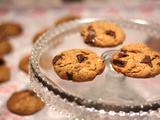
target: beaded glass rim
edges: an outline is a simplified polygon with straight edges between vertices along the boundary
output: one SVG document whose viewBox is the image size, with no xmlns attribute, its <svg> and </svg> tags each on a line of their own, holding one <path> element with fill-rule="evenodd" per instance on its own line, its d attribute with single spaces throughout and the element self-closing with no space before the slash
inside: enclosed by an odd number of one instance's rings
<svg viewBox="0 0 160 120">
<path fill-rule="evenodd" d="M 57 96 L 58 96 L 66 102 L 77 105 L 78 106 L 82 106 L 87 109 L 92 107 L 94 112 L 95 111 L 99 113 L 105 113 L 110 114 L 110 111 L 115 111 L 115 107 L 119 111 L 114 112 L 119 115 L 123 115 L 119 113 L 122 113 L 128 115 L 135 113 L 135 115 L 142 113 L 149 112 L 158 111 L 159 113 L 160 100 L 155 101 L 153 102 L 149 102 L 141 104 L 130 104 L 130 103 L 122 105 L 118 104 L 106 104 L 88 99 L 81 98 L 76 96 L 74 96 L 60 89 L 59 87 L 51 85 L 50 81 L 43 75 L 38 64 L 38 61 L 40 57 L 42 49 L 46 44 L 49 41 L 54 37 L 60 33 L 77 27 L 81 24 L 85 24 L 96 21 L 107 21 L 112 22 L 118 24 L 120 23 L 123 24 L 125 23 L 125 27 L 134 27 L 140 29 L 144 29 L 146 25 L 151 25 L 151 29 L 145 29 L 149 34 L 151 30 L 151 34 L 156 36 L 158 37 L 160 30 L 160 25 L 156 23 L 154 23 L 148 20 L 139 19 L 131 18 L 118 18 L 112 17 L 114 18 L 94 18 L 80 19 L 68 22 L 51 29 L 46 33 L 44 34 L 37 40 L 32 49 L 30 57 L 30 65 L 29 67 L 31 79 L 36 78 L 33 80 L 37 80 L 37 82 L 41 83 L 41 87 L 45 87 L 46 88 L 46 92 L 48 91 L 52 91 L 56 97 Z M 102 109 L 98 109 L 94 106 L 99 105 L 103 108 Z M 137 112 L 133 112 L 135 108 L 140 110 Z M 106 107 L 110 108 L 106 110 L 105 109 Z M 34 89 L 34 85 L 32 85 L 33 87 Z M 34 90 L 37 92 L 39 91 Z M 128 109 L 127 110 L 127 111 L 124 110 Z M 138 26 L 140 25 L 141 27 Z M 155 31 L 152 30 L 154 29 Z"/>
</svg>

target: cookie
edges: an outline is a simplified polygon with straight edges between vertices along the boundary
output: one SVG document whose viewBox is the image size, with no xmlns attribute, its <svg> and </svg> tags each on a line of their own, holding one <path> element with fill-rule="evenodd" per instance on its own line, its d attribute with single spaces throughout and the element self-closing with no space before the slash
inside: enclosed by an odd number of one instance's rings
<svg viewBox="0 0 160 120">
<path fill-rule="evenodd" d="M 80 19 L 80 17 L 78 16 L 77 16 L 70 15 L 66 16 L 60 19 L 55 22 L 55 26 L 57 26 L 66 22 L 68 22 L 72 20 Z"/>
<path fill-rule="evenodd" d="M 70 50 L 62 52 L 54 57 L 52 61 L 52 62 L 54 69 L 54 70 L 61 79 L 70 80 L 74 81 L 75 82 L 82 82 L 89 81 L 93 80 L 96 76 L 102 73 L 105 68 L 105 63 L 103 59 L 98 56 L 97 55 L 95 52 L 85 49 L 74 49 Z"/>
<path fill-rule="evenodd" d="M 12 52 L 13 48 L 11 43 L 10 43 L 8 38 L 6 37 L 4 37 L 0 36 L 0 54 L 6 54 Z"/>
<path fill-rule="evenodd" d="M 12 112 L 19 115 L 29 115 L 33 114 L 38 111 L 42 109 L 44 107 L 45 103 L 41 101 L 41 99 L 37 97 L 36 93 L 35 93 L 31 90 L 23 90 L 25 91 L 20 91 L 13 93 L 10 97 L 7 102 L 7 108 Z"/>
<path fill-rule="evenodd" d="M 0 26 L 0 36 L 7 36 L 8 37 L 20 35 L 22 32 L 22 28 L 19 24 L 11 22 L 5 22 L 7 23 L 2 23 Z"/>
<path fill-rule="evenodd" d="M 158 52 L 154 51 L 145 44 L 141 43 L 133 43 L 135 44 L 130 44 L 125 46 L 120 49 L 120 51 L 116 52 L 112 57 L 111 61 L 112 65 L 115 70 L 116 71 L 125 75 L 126 76 L 136 78 L 145 78 L 154 77 L 159 74 L 160 74 L 160 55 Z"/>
<path fill-rule="evenodd" d="M 125 39 L 125 34 L 121 28 L 120 28 L 116 25 L 109 22 L 93 22 L 91 23 L 86 25 L 81 28 L 80 33 L 83 37 L 85 43 L 88 45 L 96 47 L 113 47 L 123 43 L 123 42 Z"/>
<path fill-rule="evenodd" d="M 29 73 L 29 67 L 28 69 L 29 63 L 29 57 L 31 56 L 26 56 L 22 58 L 19 63 L 19 68 L 23 71 L 27 73 Z"/>
<path fill-rule="evenodd" d="M 46 28 L 40 31 L 35 35 L 33 39 L 33 43 L 35 43 L 39 38 L 41 36 L 50 29 L 48 28 Z"/>
<path fill-rule="evenodd" d="M 0 83 L 2 83 L 10 80 L 10 69 L 4 64 L 6 63 L 4 59 L 3 60 L 3 56 L 0 55 Z"/>
</svg>

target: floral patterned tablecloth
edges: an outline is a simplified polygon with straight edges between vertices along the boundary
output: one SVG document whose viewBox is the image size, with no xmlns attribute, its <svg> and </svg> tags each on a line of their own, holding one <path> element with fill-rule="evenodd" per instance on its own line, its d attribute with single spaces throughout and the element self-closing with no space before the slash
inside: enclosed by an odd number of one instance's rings
<svg viewBox="0 0 160 120">
<path fill-rule="evenodd" d="M 13 92 L 28 88 L 30 88 L 29 79 L 29 75 L 19 69 L 18 65 L 21 58 L 30 54 L 31 49 L 33 45 L 32 41 L 35 34 L 41 30 L 47 27 L 54 26 L 54 23 L 59 19 L 69 14 L 74 15 L 78 15 L 83 18 L 92 17 L 107 17 L 111 16 L 126 17 L 138 18 L 147 19 L 159 23 L 160 21 L 160 2 L 157 1 L 153 2 L 129 2 L 131 3 L 125 2 L 119 2 L 113 1 L 115 2 L 93 3 L 88 4 L 81 3 L 54 5 L 37 7 L 37 6 L 33 7 L 9 6 L 5 7 L 0 5 L 0 23 L 10 21 L 18 23 L 23 27 L 23 33 L 19 36 L 10 38 L 10 42 L 12 43 L 14 49 L 13 52 L 4 56 L 8 66 L 11 70 L 11 79 L 7 82 L 0 84 L 0 120 L 71 120 L 71 118 L 67 118 L 66 116 L 54 111 L 48 106 L 46 105 L 43 109 L 36 113 L 32 115 L 24 116 L 20 116 L 13 113 L 8 110 L 6 106 L 6 102 Z"/>
</svg>

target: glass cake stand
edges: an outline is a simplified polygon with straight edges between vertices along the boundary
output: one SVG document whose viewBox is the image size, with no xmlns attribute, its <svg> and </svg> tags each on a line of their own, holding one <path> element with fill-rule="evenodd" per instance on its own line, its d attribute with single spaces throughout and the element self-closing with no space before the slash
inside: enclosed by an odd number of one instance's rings
<svg viewBox="0 0 160 120">
<path fill-rule="evenodd" d="M 31 84 L 34 90 L 42 100 L 59 112 L 66 115 L 71 118 L 79 120 L 135 120 L 149 120 L 154 118 L 154 120 L 159 119 L 158 117 L 160 110 L 160 74 L 153 78 L 141 79 L 126 77 L 114 71 L 110 63 L 110 59 L 114 53 L 118 50 L 123 46 L 132 43 L 149 43 L 154 39 L 155 44 L 160 43 L 160 25 L 152 22 L 140 19 L 110 18 L 90 18 L 86 19 L 83 19 L 72 21 L 51 29 L 51 30 L 41 36 L 34 46 L 31 52 L 30 61 L 30 68 L 29 66 Z M 66 50 L 70 50 L 71 49 L 88 49 L 94 51 L 106 61 L 106 68 L 102 74 L 97 76 L 93 81 L 79 83 L 60 79 L 56 74 L 53 69 L 52 62 L 53 57 L 59 53 Z M 126 35 L 125 41 L 120 45 L 116 47 L 102 48 L 96 47 L 92 47 L 85 44 L 82 37 L 79 32 L 82 26 L 95 21 L 108 21 L 113 23 L 117 25 L 123 29 Z M 155 49 L 153 44 L 148 44 L 151 48 Z"/>
</svg>

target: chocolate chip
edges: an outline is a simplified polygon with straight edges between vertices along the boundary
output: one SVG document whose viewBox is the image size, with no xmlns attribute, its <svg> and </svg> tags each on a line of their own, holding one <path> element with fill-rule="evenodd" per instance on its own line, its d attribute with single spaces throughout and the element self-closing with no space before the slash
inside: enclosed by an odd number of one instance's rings
<svg viewBox="0 0 160 120">
<path fill-rule="evenodd" d="M 61 57 L 62 56 L 58 56 L 58 55 L 54 57 L 52 61 L 52 64 L 55 64 Z"/>
<path fill-rule="evenodd" d="M 156 55 L 151 59 L 153 60 L 157 58 L 160 59 L 160 56 Z"/>
<path fill-rule="evenodd" d="M 119 53 L 118 56 L 120 58 L 130 56 L 125 53 Z"/>
<path fill-rule="evenodd" d="M 95 34 L 91 34 L 90 36 L 90 34 L 86 37 L 85 42 L 85 43 L 93 45 L 95 44 L 95 39 L 93 39 L 97 36 Z"/>
<path fill-rule="evenodd" d="M 77 69 L 81 66 L 76 66 L 73 68 Z"/>
<path fill-rule="evenodd" d="M 146 55 L 145 56 L 141 62 L 140 63 L 148 64 L 150 67 L 154 67 L 153 66 L 151 61 L 153 60 L 149 57 L 151 56 Z"/>
<path fill-rule="evenodd" d="M 96 34 L 94 28 L 93 30 L 92 26 L 89 26 L 88 29 L 89 34 L 91 35 Z"/>
<path fill-rule="evenodd" d="M 5 64 L 5 61 L 2 59 L 0 59 L 0 66 Z"/>
<path fill-rule="evenodd" d="M 73 74 L 68 72 L 66 72 L 66 74 L 69 80 L 73 80 Z"/>
<path fill-rule="evenodd" d="M 81 63 L 87 59 L 83 54 L 78 54 L 77 57 L 78 62 Z"/>
<path fill-rule="evenodd" d="M 127 50 L 125 50 L 121 49 L 120 52 L 127 53 Z"/>
<path fill-rule="evenodd" d="M 125 67 L 127 63 L 128 62 L 120 60 L 114 59 L 113 60 L 113 64 L 119 67 Z"/>
<path fill-rule="evenodd" d="M 107 33 L 106 34 L 114 37 L 115 39 L 116 37 L 116 35 L 114 31 L 110 30 L 109 30 L 105 32 Z"/>
<path fill-rule="evenodd" d="M 160 66 L 160 63 L 158 63 L 156 64 Z"/>
<path fill-rule="evenodd" d="M 88 35 L 85 40 L 85 43 L 89 44 L 94 45 L 95 41 L 94 37 L 95 38 L 96 37 L 96 33 L 95 30 L 91 27 L 93 26 L 89 26 L 88 29 L 89 34 Z"/>
</svg>

